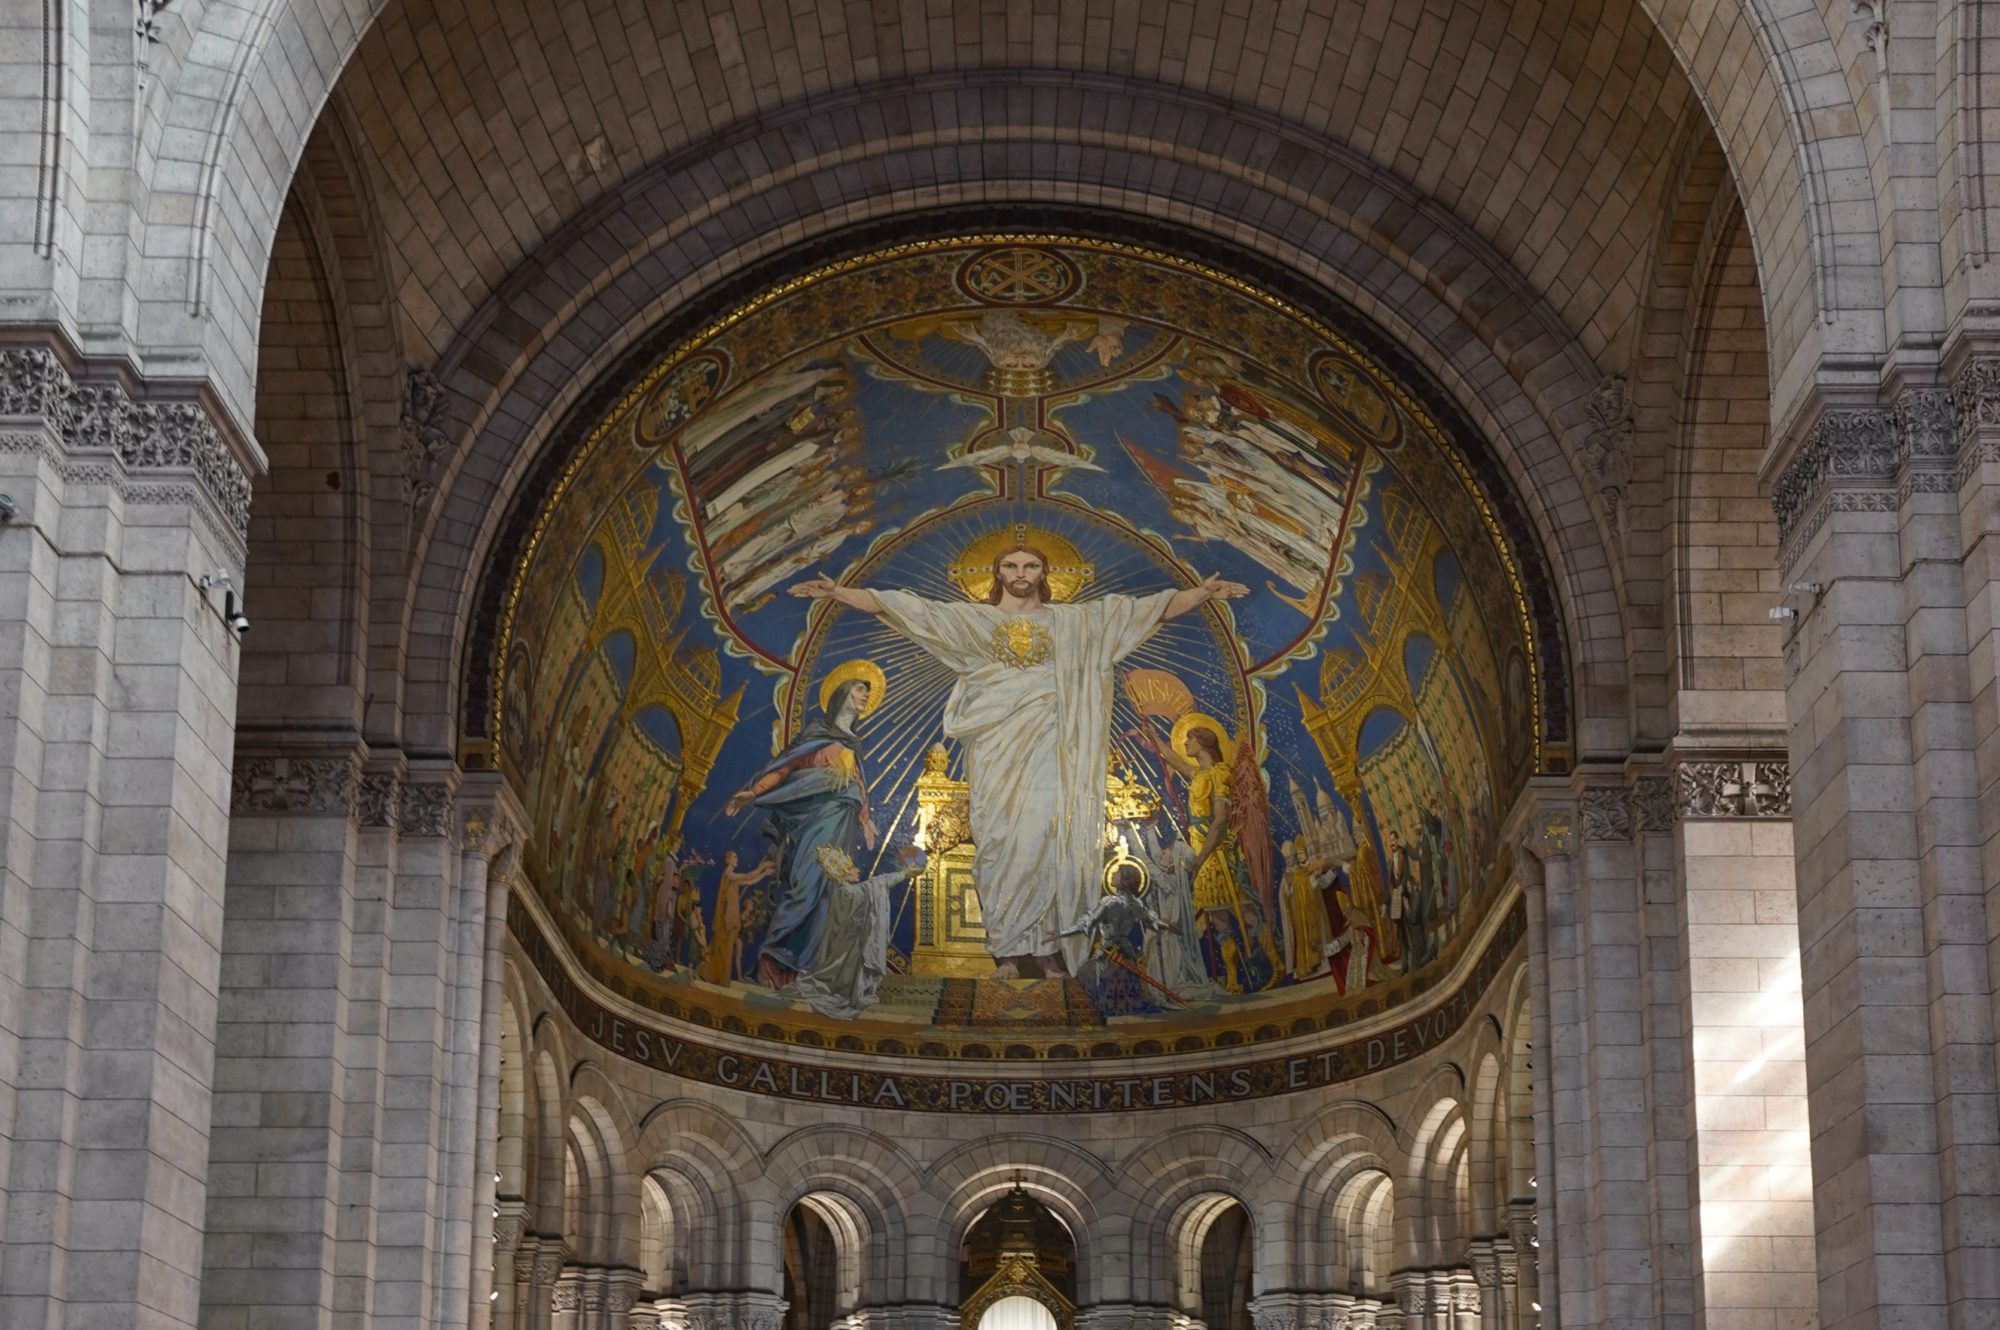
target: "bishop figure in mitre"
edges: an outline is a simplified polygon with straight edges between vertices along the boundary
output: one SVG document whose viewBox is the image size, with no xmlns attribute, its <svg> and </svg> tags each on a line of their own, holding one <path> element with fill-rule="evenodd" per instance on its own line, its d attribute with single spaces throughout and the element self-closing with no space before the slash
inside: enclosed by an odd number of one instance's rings
<svg viewBox="0 0 2000 1330">
<path fill-rule="evenodd" d="M 936 658 L 957 676 L 943 712 L 943 730 L 965 750 L 974 881 L 998 978 L 1031 978 L 1080 967 L 1088 943 L 1075 929 L 1101 894 L 1107 762 L 1116 663 L 1138 648 L 1161 624 L 1216 599 L 1246 596 L 1247 587 L 1212 576 L 1198 586 L 1143 596 L 1107 595 L 1080 602 L 1055 602 L 1050 584 L 1050 559 L 1035 545 L 1019 540 L 996 554 L 984 603 L 943 603 L 898 591 L 844 587 L 821 575 L 792 587 L 793 594 L 874 614 Z"/>
</svg>

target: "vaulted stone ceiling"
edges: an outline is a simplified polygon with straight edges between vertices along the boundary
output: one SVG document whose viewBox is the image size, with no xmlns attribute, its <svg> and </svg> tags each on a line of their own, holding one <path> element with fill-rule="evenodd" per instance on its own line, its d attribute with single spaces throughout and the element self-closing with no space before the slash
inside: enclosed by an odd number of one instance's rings
<svg viewBox="0 0 2000 1330">
<path fill-rule="evenodd" d="M 1363 234 L 1398 234 L 1412 209 L 1445 208 L 1528 281 L 1590 354 L 1617 371 L 1627 354 L 1617 340 L 1640 296 L 1648 235 L 1680 132 L 1710 132 L 1655 26 L 1632 4 L 1510 4 L 1497 0 L 1241 7 L 1068 6 L 1033 15 L 1016 5 L 930 17 L 909 6 L 662 6 L 629 0 L 584 11 L 547 0 L 503 7 L 420 1 L 391 5 L 368 33 L 333 98 L 380 212 L 408 351 L 444 353 L 518 264 L 562 265 L 565 229 L 625 196 L 627 239 L 696 226 L 724 198 L 797 180 L 796 216 L 924 203 L 926 170 L 902 155 L 982 154 L 982 191 L 1003 192 L 1009 177 L 1119 194 L 1126 204 L 1160 212 L 1226 186 L 1171 169 L 1172 162 L 1290 198 Z M 1496 282 L 1440 234 L 1414 260 L 1434 289 Z M 646 199 L 647 177 L 713 157 L 715 169 Z M 798 225 L 779 205 L 765 204 L 772 229 Z"/>
</svg>

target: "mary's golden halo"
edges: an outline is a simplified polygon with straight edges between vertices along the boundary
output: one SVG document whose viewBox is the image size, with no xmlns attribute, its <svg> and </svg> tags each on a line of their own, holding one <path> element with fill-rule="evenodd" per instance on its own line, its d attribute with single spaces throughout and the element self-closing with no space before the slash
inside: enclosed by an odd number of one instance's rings
<svg viewBox="0 0 2000 1330">
<path fill-rule="evenodd" d="M 950 577 L 974 602 L 986 602 L 993 583 L 992 564 L 1001 551 L 1024 544 L 1043 551 L 1051 563 L 1046 572 L 1053 602 L 1074 600 L 1093 575 L 1094 567 L 1070 540 L 1049 531 L 1018 522 L 974 539 L 947 571 Z"/>
<path fill-rule="evenodd" d="M 834 694 L 841 687 L 857 680 L 868 682 L 870 690 L 868 701 L 859 711 L 859 716 L 864 718 L 881 705 L 886 695 L 887 683 L 883 670 L 875 662 L 864 659 L 854 659 L 841 663 L 829 672 L 820 687 L 819 702 L 821 709 L 825 710 Z"/>
</svg>

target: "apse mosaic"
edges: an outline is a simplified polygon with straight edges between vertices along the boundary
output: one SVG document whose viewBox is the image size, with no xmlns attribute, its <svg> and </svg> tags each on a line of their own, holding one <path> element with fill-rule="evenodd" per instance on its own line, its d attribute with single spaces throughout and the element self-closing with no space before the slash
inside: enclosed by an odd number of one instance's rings
<svg viewBox="0 0 2000 1330">
<path fill-rule="evenodd" d="M 838 264 L 769 292 L 650 367 L 595 428 L 545 505 L 512 586 L 495 666 L 496 756 L 533 822 L 527 873 L 568 948 L 614 990 L 706 1026 L 810 1044 L 913 1053 L 1078 1056 L 1226 1045 L 1386 1009 L 1433 984 L 1459 960 L 1503 881 L 1497 826 L 1538 759 L 1539 685 L 1522 581 L 1480 488 L 1414 394 L 1329 327 L 1223 274 L 1129 246 L 1017 237 L 917 244 Z"/>
</svg>

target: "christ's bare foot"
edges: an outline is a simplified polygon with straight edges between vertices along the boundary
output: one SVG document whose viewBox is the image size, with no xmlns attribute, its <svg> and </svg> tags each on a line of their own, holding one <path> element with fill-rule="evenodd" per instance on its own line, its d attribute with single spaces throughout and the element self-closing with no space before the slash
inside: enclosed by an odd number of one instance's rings
<svg viewBox="0 0 2000 1330">
<path fill-rule="evenodd" d="M 996 965 L 993 978 L 1005 980 L 1019 979 L 1020 975 L 1018 967 L 1014 961 L 1008 960 Z"/>
</svg>

